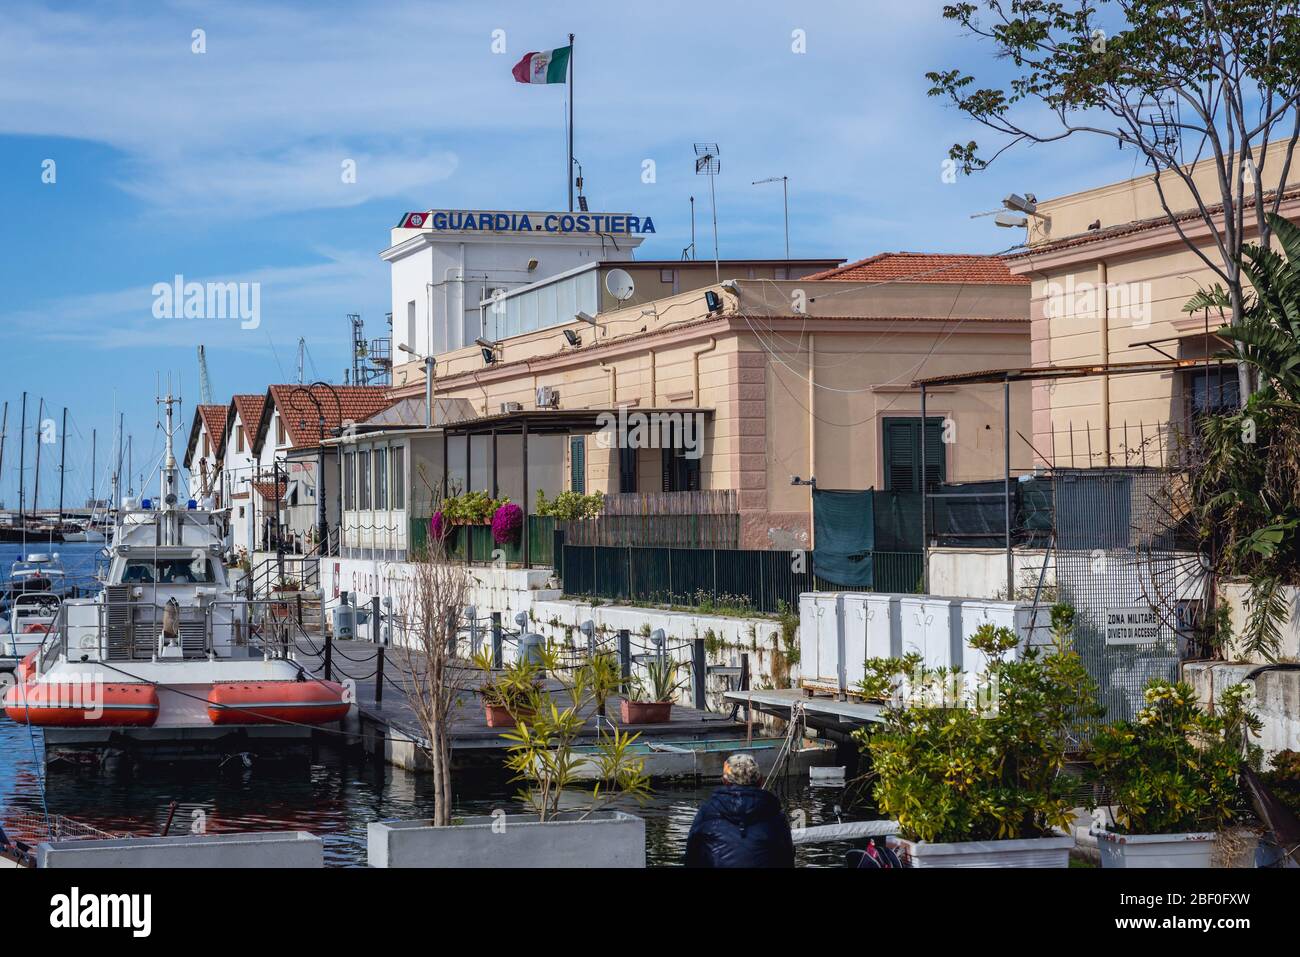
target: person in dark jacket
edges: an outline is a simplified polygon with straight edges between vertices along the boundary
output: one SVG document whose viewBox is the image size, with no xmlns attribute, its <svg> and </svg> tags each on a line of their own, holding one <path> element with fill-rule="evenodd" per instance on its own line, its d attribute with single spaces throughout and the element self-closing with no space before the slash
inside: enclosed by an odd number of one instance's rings
<svg viewBox="0 0 1300 957">
<path fill-rule="evenodd" d="M 789 825 L 779 800 L 761 787 L 758 765 L 750 755 L 738 754 L 728 757 L 723 770 L 723 786 L 713 793 L 698 810 L 688 837 L 685 861 L 687 867 L 718 868 L 788 868 L 794 865 L 794 852 Z"/>
</svg>

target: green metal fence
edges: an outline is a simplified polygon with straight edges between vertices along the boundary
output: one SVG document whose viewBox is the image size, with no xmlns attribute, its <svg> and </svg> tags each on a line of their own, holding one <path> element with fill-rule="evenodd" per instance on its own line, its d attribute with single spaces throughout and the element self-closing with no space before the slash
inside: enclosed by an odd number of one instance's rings
<svg viewBox="0 0 1300 957">
<path fill-rule="evenodd" d="M 444 542 L 448 559 L 485 565 L 494 562 L 494 552 L 500 550 L 507 565 L 524 566 L 524 546 L 522 540 L 515 544 L 498 545 L 493 539 L 491 525 L 461 525 L 454 528 Z M 556 520 L 545 516 L 528 516 L 529 533 L 528 552 L 531 566 L 548 567 L 553 564 Z M 409 554 L 413 557 L 420 555 L 428 545 L 430 519 L 426 517 L 413 517 L 409 524 Z"/>
<path fill-rule="evenodd" d="M 767 550 L 671 548 L 627 546 L 614 547 L 573 545 L 566 541 L 559 548 L 563 556 L 559 568 L 566 593 L 613 600 L 751 609 L 763 613 L 777 613 L 782 604 L 796 609 L 800 592 L 854 590 L 825 581 L 808 570 L 798 571 L 790 552 Z M 922 555 L 918 552 L 873 552 L 872 557 L 875 592 L 916 593 L 921 587 Z M 811 569 L 811 556 L 804 556 L 803 568 Z"/>
</svg>

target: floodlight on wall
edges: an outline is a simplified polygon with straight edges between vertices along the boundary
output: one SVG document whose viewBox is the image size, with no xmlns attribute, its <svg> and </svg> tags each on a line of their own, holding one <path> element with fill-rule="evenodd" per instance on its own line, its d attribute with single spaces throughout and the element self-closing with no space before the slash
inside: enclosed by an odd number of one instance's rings
<svg viewBox="0 0 1300 957">
<path fill-rule="evenodd" d="M 483 347 L 481 350 L 481 354 L 485 365 L 491 365 L 497 361 L 496 355 L 492 349 L 488 347 Z"/>
<path fill-rule="evenodd" d="M 574 314 L 574 319 L 580 321 L 588 323 L 594 326 L 597 326 L 597 319 L 584 311 L 580 311 Z"/>
<path fill-rule="evenodd" d="M 709 315 L 717 314 L 721 312 L 723 307 L 723 302 L 718 293 L 711 289 L 705 291 L 704 297 Z"/>
<path fill-rule="evenodd" d="M 1028 227 L 1028 218 L 1024 216 L 1018 216 L 1008 212 L 1005 212 L 997 214 L 994 218 L 995 225 L 1006 228 Z"/>
<path fill-rule="evenodd" d="M 581 338 L 575 331 L 568 329 L 564 329 L 563 333 L 569 345 L 573 347 L 579 347 L 581 344 Z"/>
<path fill-rule="evenodd" d="M 1024 196 L 1015 193 L 1007 195 L 1001 202 L 1006 209 L 1032 215 L 1036 215 L 1037 207 L 1035 194 L 1029 193 Z"/>
</svg>

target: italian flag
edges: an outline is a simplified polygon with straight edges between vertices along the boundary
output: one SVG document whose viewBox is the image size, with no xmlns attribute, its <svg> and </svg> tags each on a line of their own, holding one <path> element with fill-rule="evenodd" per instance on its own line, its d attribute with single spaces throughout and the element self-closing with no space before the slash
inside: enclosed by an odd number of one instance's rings
<svg viewBox="0 0 1300 957">
<path fill-rule="evenodd" d="M 513 76 L 519 83 L 541 84 L 566 83 L 571 51 L 571 45 L 551 50 L 527 53 L 512 69 Z"/>
</svg>

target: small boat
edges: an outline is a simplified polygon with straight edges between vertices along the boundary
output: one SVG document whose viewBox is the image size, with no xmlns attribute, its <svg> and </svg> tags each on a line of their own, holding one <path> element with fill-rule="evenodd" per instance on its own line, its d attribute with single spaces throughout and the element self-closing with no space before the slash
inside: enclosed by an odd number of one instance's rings
<svg viewBox="0 0 1300 957">
<path fill-rule="evenodd" d="M 17 593 L 12 600 L 8 617 L 0 621 L 0 659 L 23 659 L 36 650 L 43 644 L 57 617 L 62 600 L 60 596 L 50 591 L 31 591 Z"/>
<path fill-rule="evenodd" d="M 232 753 L 300 754 L 315 728 L 342 720 L 353 704 L 341 684 L 317 680 L 295 658 L 292 626 L 273 600 L 251 600 L 220 560 L 229 547 L 226 515 L 180 497 L 180 474 L 173 451 L 173 397 L 166 400 L 166 442 L 158 497 L 126 498 L 117 510 L 103 588 L 91 597 L 63 597 L 46 633 L 32 632 L 35 648 L 17 666 L 19 684 L 4 697 L 5 713 L 14 720 L 42 727 L 47 763 L 123 750 L 143 759 L 225 758 Z"/>
</svg>

